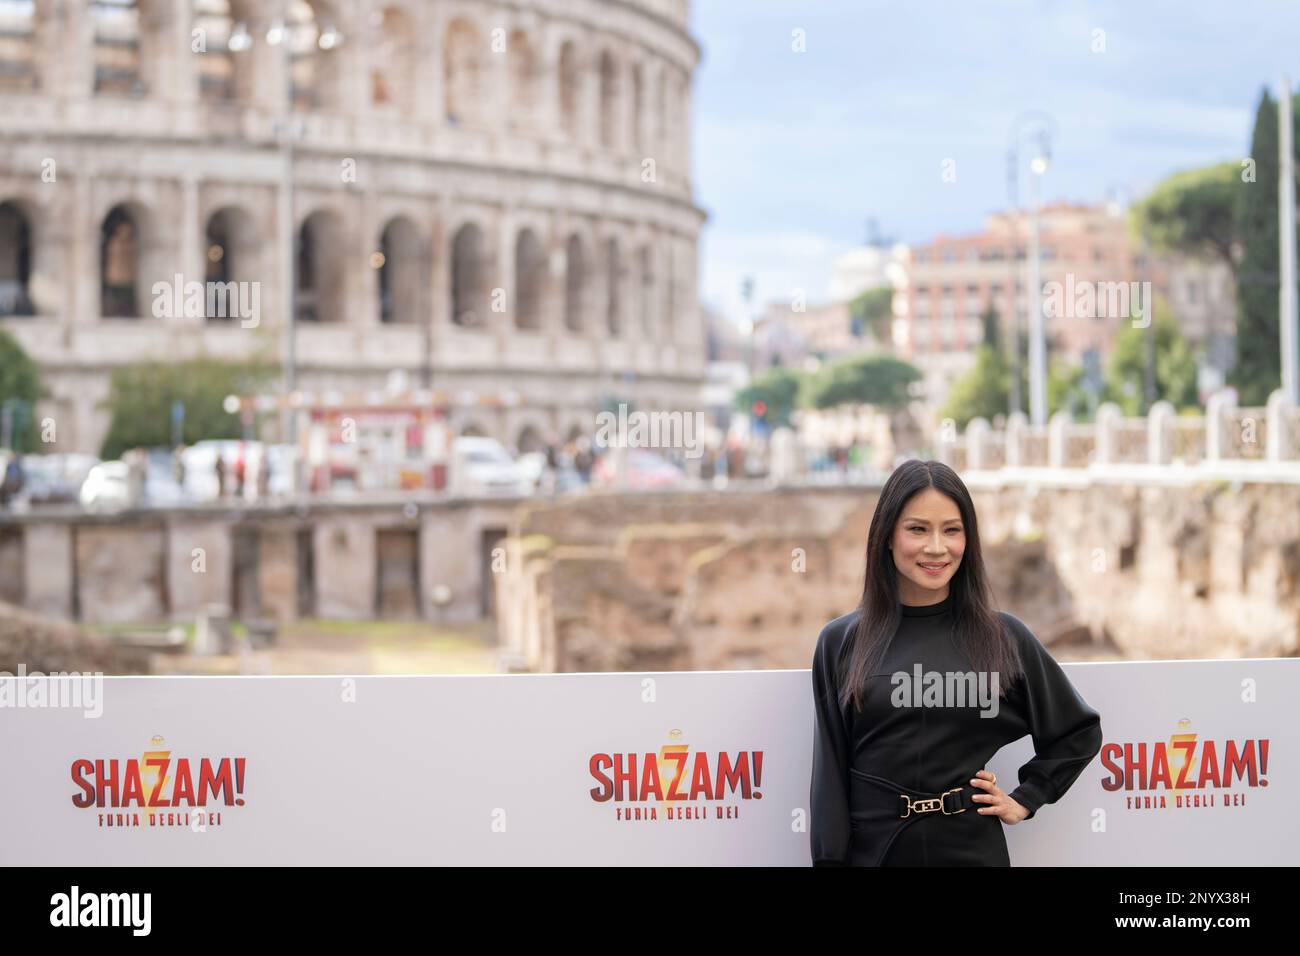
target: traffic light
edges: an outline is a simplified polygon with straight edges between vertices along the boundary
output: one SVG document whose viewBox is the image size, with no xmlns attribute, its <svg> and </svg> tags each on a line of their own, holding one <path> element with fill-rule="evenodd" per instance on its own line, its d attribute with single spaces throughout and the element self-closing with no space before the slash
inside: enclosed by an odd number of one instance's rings
<svg viewBox="0 0 1300 956">
<path fill-rule="evenodd" d="M 765 421 L 766 419 L 767 407 L 766 403 L 761 400 L 755 400 L 751 407 L 752 417 L 758 420 Z"/>
</svg>

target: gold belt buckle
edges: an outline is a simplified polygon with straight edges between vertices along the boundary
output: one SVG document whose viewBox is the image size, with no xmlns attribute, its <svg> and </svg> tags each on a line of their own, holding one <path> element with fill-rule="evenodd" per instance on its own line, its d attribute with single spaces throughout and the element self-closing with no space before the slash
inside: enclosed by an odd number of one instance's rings
<svg viewBox="0 0 1300 956">
<path fill-rule="evenodd" d="M 956 787 L 944 792 L 944 793 L 940 799 L 940 808 L 945 815 L 955 815 L 966 811 L 967 808 L 964 807 L 956 811 L 950 812 L 943 808 L 942 803 L 942 797 L 946 797 L 947 794 L 952 793 L 960 793 L 963 787 Z"/>
<path fill-rule="evenodd" d="M 919 800 L 914 800 L 904 793 L 899 795 L 908 802 L 907 812 L 900 814 L 900 819 L 904 819 L 914 812 L 918 813 L 940 811 L 945 815 L 954 815 L 966 811 L 967 807 L 951 812 L 947 811 L 943 804 L 944 798 L 951 793 L 959 793 L 962 788 L 958 787 L 945 791 L 939 798 L 930 798 Z"/>
</svg>

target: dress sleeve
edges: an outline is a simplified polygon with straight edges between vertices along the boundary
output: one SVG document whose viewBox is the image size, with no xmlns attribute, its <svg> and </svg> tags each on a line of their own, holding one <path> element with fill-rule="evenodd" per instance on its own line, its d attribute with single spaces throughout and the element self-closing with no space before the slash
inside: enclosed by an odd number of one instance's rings
<svg viewBox="0 0 1300 956">
<path fill-rule="evenodd" d="M 838 701 L 838 687 L 836 667 L 837 652 L 842 643 L 832 622 L 824 628 L 818 640 L 812 664 L 815 725 L 810 796 L 810 844 L 813 866 L 847 865 L 851 838 L 848 800 L 849 790 L 850 742 Z"/>
<path fill-rule="evenodd" d="M 1019 786 L 1007 795 L 1027 809 L 1031 819 L 1043 804 L 1056 802 L 1065 793 L 1100 750 L 1103 739 L 1099 713 L 1088 705 L 1072 685 L 1061 667 L 1031 631 L 1017 618 L 1004 612 L 1003 617 L 1017 639 L 1024 668 L 1024 679 L 1009 696 L 1020 708 L 1033 740 L 1035 756 L 1018 769 Z"/>
</svg>

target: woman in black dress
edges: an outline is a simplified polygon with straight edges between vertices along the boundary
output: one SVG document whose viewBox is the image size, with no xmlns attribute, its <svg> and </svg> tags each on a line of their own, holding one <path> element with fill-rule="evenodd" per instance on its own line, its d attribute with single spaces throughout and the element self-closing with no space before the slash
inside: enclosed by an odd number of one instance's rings
<svg viewBox="0 0 1300 956">
<path fill-rule="evenodd" d="M 1032 818 L 1043 804 L 1057 802 L 1098 752 L 1102 741 L 1099 714 L 1081 698 L 1054 659 L 1018 618 L 994 609 L 983 563 L 974 508 L 965 485 L 951 468 L 939 462 L 911 460 L 896 468 L 884 486 L 869 530 L 864 593 L 858 609 L 827 624 L 819 636 L 812 666 L 816 726 L 811 787 L 810 841 L 813 865 L 1011 865 L 1002 827 Z M 984 766 L 1003 745 L 1031 734 L 1036 756 L 1019 769 L 1019 785 L 1007 793 Z"/>
</svg>

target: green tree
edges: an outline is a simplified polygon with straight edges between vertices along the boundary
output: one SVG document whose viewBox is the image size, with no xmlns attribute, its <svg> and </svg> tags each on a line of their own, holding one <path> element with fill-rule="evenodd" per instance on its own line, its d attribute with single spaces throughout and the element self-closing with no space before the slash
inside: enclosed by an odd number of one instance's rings
<svg viewBox="0 0 1300 956">
<path fill-rule="evenodd" d="M 921 379 L 921 373 L 910 364 L 888 356 L 854 356 L 825 366 L 814 375 L 807 385 L 806 403 L 813 408 L 824 409 L 847 404 L 866 404 L 891 409 L 898 409 L 906 406 L 910 399 L 910 385 Z"/>
<path fill-rule="evenodd" d="M 954 382 L 940 416 L 953 419 L 959 429 L 964 429 L 976 416 L 990 420 L 997 415 L 1007 413 L 1010 387 L 1010 372 L 1003 356 L 994 348 L 984 345 L 978 350 L 974 367 L 965 373 Z"/>
<path fill-rule="evenodd" d="M 1252 135 L 1251 156 L 1255 165 L 1255 181 L 1240 184 L 1241 196 L 1237 206 L 1237 230 L 1242 242 L 1243 254 L 1237 272 L 1237 361 L 1228 378 L 1237 390 L 1242 405 L 1264 405 L 1269 394 L 1280 384 L 1279 309 L 1278 140 L 1277 105 L 1265 88 L 1261 95 Z M 1293 101 L 1295 109 L 1300 111 L 1300 97 Z M 1300 150 L 1300 136 L 1292 140 Z"/>
<path fill-rule="evenodd" d="M 799 406 L 802 391 L 805 386 L 805 376 L 796 370 L 787 368 L 776 368 L 754 380 L 750 385 L 740 390 L 734 398 L 734 407 L 753 416 L 755 403 L 761 402 L 765 410 L 760 419 L 774 427 L 789 426 L 791 413 Z"/>
<path fill-rule="evenodd" d="M 1149 195 L 1130 209 L 1130 231 L 1137 240 L 1145 229 L 1153 249 L 1162 252 L 1175 252 L 1195 256 L 1211 256 L 1236 269 L 1235 250 L 1239 241 L 1238 203 L 1242 195 L 1241 166 L 1234 161 L 1178 172 L 1159 182 Z"/>
<path fill-rule="evenodd" d="M 989 308 L 982 314 L 983 342 L 977 352 L 975 365 L 954 382 L 941 413 L 942 418 L 952 418 L 962 430 L 977 416 L 990 421 L 995 417 L 1008 414 L 1010 405 L 1011 367 L 1003 347 L 1001 324 L 996 309 Z M 1021 363 L 1021 395 L 1028 395 L 1027 367 Z M 1022 356 L 1026 351 L 1026 337 L 1023 333 L 1019 336 Z"/>
<path fill-rule="evenodd" d="M 1049 416 L 1061 410 L 1067 411 L 1073 420 L 1078 421 L 1090 419 L 1093 412 L 1084 380 L 1084 368 L 1080 365 L 1074 365 L 1062 358 L 1056 357 L 1051 360 L 1047 384 Z"/>
<path fill-rule="evenodd" d="M 107 404 L 111 415 L 110 427 L 102 447 L 101 456 L 106 459 L 117 458 L 127 448 L 169 446 L 172 440 L 172 408 L 177 401 L 183 403 L 185 412 L 182 439 L 186 444 L 212 439 L 235 439 L 243 433 L 239 417 L 225 412 L 223 402 L 227 395 L 255 393 L 273 379 L 276 373 L 275 366 L 260 361 L 234 362 L 197 358 L 178 363 L 142 362 L 118 368 L 112 373 Z"/>
<path fill-rule="evenodd" d="M 13 450 L 23 453 L 35 451 L 38 443 L 38 431 L 35 425 L 35 404 L 42 394 L 39 367 L 9 332 L 0 328 L 0 410 L 8 409 L 12 434 Z"/>
<path fill-rule="evenodd" d="M 890 338 L 890 323 L 892 316 L 893 288 L 886 286 L 869 289 L 861 293 L 850 302 L 849 309 L 852 331 L 855 337 L 860 337 L 867 332 L 879 342 L 888 342 Z"/>
<path fill-rule="evenodd" d="M 1162 300 L 1157 300 L 1151 330 L 1154 334 L 1155 356 L 1155 399 L 1168 401 L 1179 411 L 1198 407 L 1197 380 L 1197 364 L 1191 349 Z M 1107 370 L 1105 397 L 1119 405 L 1125 415 L 1136 416 L 1142 413 L 1145 377 L 1147 329 L 1135 327 L 1130 323 L 1125 325 L 1116 341 Z"/>
</svg>

